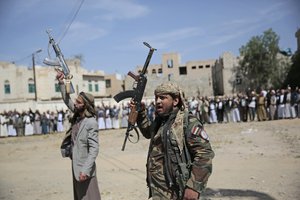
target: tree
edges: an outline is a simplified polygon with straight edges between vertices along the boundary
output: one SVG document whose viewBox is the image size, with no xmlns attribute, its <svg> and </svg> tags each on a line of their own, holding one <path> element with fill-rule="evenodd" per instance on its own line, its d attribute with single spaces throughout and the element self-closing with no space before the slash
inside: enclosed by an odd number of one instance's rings
<svg viewBox="0 0 300 200">
<path fill-rule="evenodd" d="M 244 45 L 239 49 L 241 58 L 239 65 L 235 70 L 242 77 L 243 83 L 244 88 L 253 88 L 262 87 L 266 88 L 271 87 L 280 87 L 283 83 L 284 78 L 285 80 L 287 64 L 282 64 L 277 56 L 280 49 L 278 44 L 280 39 L 278 35 L 271 29 L 269 29 L 260 36 L 256 36 L 252 37 L 248 43 Z M 281 79 L 283 81 L 277 81 Z M 281 69 L 284 68 L 284 70 Z"/>
<path fill-rule="evenodd" d="M 293 88 L 298 87 L 300 86 L 300 53 L 298 50 L 292 57 L 292 62 L 293 62 L 289 72 L 284 83 L 285 85 L 289 85 Z"/>
</svg>

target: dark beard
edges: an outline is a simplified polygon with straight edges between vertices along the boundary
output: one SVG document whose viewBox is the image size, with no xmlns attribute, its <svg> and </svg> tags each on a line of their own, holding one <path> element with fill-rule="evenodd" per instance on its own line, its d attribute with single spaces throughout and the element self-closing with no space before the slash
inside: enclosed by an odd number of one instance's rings
<svg viewBox="0 0 300 200">
<path fill-rule="evenodd" d="M 83 107 L 77 108 L 75 105 L 74 109 L 74 113 L 75 113 L 79 114 L 84 112 L 85 108 Z"/>
</svg>

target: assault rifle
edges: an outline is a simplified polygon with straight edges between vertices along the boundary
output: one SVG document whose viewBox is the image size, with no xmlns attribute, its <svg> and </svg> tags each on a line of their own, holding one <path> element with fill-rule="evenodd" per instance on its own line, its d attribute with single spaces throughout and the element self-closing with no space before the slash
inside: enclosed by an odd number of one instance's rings
<svg viewBox="0 0 300 200">
<path fill-rule="evenodd" d="M 49 45 L 53 45 L 52 46 L 56 55 L 56 59 L 51 59 L 50 56 L 49 49 L 48 47 L 48 52 L 49 58 L 45 58 L 43 62 L 45 64 L 51 66 L 60 66 L 61 68 L 56 67 L 55 70 L 59 71 L 58 70 L 63 72 L 65 76 L 66 88 L 66 93 L 68 94 L 72 93 L 71 94 L 75 92 L 74 88 L 71 82 L 71 80 L 73 77 L 70 73 L 70 71 L 64 59 L 64 57 L 58 45 L 54 40 L 50 33 L 50 30 L 48 30 L 46 31 L 49 37 Z"/>
<path fill-rule="evenodd" d="M 132 108 L 129 114 L 128 119 L 128 125 L 125 136 L 124 142 L 122 147 L 122 151 L 124 151 L 127 140 L 131 131 L 135 129 L 135 125 L 137 120 L 138 112 L 142 110 L 142 100 L 147 81 L 147 77 L 145 75 L 153 53 L 156 49 L 151 47 L 147 42 L 142 43 L 150 49 L 146 60 L 142 70 L 139 74 L 140 75 L 136 75 L 130 71 L 129 70 L 128 75 L 134 79 L 135 83 L 132 90 L 130 90 L 124 91 L 119 93 L 113 97 L 117 103 L 124 99 L 128 98 L 132 98 L 132 101 L 136 104 Z"/>
</svg>

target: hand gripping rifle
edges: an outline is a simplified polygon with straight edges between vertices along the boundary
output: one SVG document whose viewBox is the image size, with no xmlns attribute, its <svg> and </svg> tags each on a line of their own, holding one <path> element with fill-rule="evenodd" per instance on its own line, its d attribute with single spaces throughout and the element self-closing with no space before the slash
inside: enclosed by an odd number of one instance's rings
<svg viewBox="0 0 300 200">
<path fill-rule="evenodd" d="M 124 99 L 128 98 L 132 98 L 132 101 L 136 104 L 132 108 L 129 114 L 128 119 L 128 125 L 125 136 L 124 142 L 122 147 L 122 151 L 124 151 L 127 140 L 129 136 L 129 132 L 133 130 L 135 128 L 135 124 L 137 120 L 138 112 L 142 110 L 142 100 L 147 81 L 147 79 L 145 75 L 153 53 L 156 49 L 151 47 L 147 42 L 142 43 L 150 49 L 145 63 L 142 70 L 139 75 L 136 75 L 130 71 L 129 70 L 128 75 L 134 79 L 135 83 L 132 90 L 130 90 L 124 91 L 119 93 L 113 97 L 117 103 Z"/>
<path fill-rule="evenodd" d="M 58 70 L 63 72 L 65 76 L 66 88 L 66 93 L 68 94 L 72 93 L 71 94 L 75 92 L 74 88 L 71 82 L 71 80 L 73 77 L 70 73 L 70 71 L 64 59 L 64 57 L 58 45 L 54 40 L 50 33 L 50 30 L 48 30 L 46 31 L 49 37 L 49 45 L 52 45 L 56 55 L 56 59 L 51 59 L 50 56 L 49 49 L 48 47 L 48 52 L 49 58 L 45 58 L 43 62 L 45 64 L 51 66 L 60 66 L 60 69 L 59 67 L 55 67 L 55 70 L 59 71 Z"/>
</svg>

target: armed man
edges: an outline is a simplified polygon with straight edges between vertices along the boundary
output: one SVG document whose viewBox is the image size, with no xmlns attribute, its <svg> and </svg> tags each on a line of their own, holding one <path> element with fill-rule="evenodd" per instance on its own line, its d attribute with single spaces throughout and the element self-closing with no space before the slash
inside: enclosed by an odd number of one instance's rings
<svg viewBox="0 0 300 200">
<path fill-rule="evenodd" d="M 69 95 L 75 92 L 71 82 L 72 76 L 61 51 L 58 45 L 54 40 L 49 31 L 47 31 L 49 38 L 49 44 L 51 44 L 55 52 L 57 59 L 53 60 L 46 58 L 43 63 L 53 66 L 58 66 L 61 68 L 55 68 L 57 72 L 56 77 L 58 81 L 63 101 L 73 114 L 71 121 L 71 127 L 63 140 L 61 147 L 61 152 L 63 157 L 68 157 L 72 160 L 73 192 L 74 200 L 101 200 L 101 197 L 96 174 L 96 159 L 99 152 L 98 125 L 96 119 L 96 114 L 94 96 L 88 93 L 80 92 L 74 102 Z"/>
<path fill-rule="evenodd" d="M 212 172 L 212 161 L 214 154 L 210 144 L 208 135 L 205 131 L 202 123 L 194 116 L 188 112 L 184 102 L 183 93 L 179 87 L 174 83 L 169 82 L 158 86 L 154 91 L 155 97 L 156 117 L 152 123 L 147 117 L 147 113 L 144 107 L 138 112 L 137 121 L 138 126 L 144 137 L 150 140 L 147 162 L 147 184 L 149 188 L 149 196 L 152 200 L 165 199 L 199 199 L 206 186 L 208 179 Z M 130 105 L 133 110 L 136 105 L 133 100 Z"/>
</svg>

